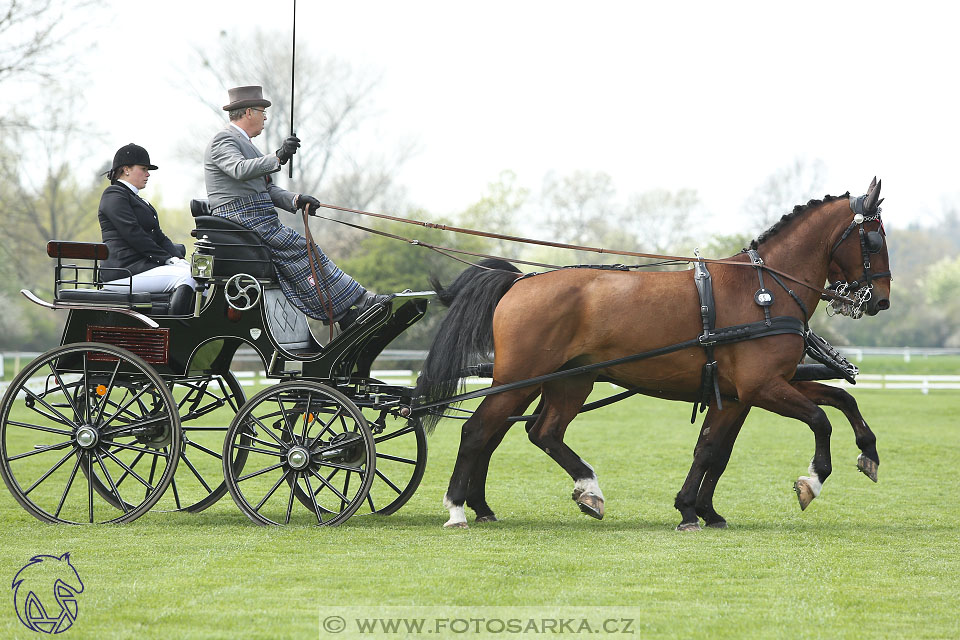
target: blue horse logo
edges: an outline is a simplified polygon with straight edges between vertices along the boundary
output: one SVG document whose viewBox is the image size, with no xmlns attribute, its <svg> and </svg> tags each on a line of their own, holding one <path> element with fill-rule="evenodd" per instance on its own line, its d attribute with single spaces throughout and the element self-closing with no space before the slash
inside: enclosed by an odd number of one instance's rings
<svg viewBox="0 0 960 640">
<path fill-rule="evenodd" d="M 60 556 L 40 555 L 34 556 L 14 577 L 12 585 L 17 615 L 22 623 L 33 631 L 49 634 L 60 633 L 70 628 L 76 619 L 78 612 L 77 595 L 83 592 L 84 586 L 76 570 L 71 563 L 69 552 Z"/>
</svg>

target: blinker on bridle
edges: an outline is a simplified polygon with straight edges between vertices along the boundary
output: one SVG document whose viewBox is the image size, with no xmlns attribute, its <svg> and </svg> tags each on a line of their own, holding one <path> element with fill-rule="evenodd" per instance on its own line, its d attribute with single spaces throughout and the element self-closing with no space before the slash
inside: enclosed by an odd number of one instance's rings
<svg viewBox="0 0 960 640">
<path fill-rule="evenodd" d="M 831 260 L 840 246 L 856 228 L 858 232 L 862 259 L 863 273 L 860 279 L 850 283 L 840 281 L 831 286 L 839 294 L 854 297 L 855 302 L 853 306 L 846 304 L 839 304 L 835 300 L 827 310 L 829 314 L 831 308 L 836 312 L 856 318 L 862 317 L 865 305 L 872 298 L 873 280 L 892 276 L 889 270 L 875 273 L 871 271 L 870 255 L 879 253 L 884 245 L 884 232 L 881 215 L 880 201 L 876 203 L 874 214 L 867 211 L 864 203 L 868 196 L 849 197 L 850 207 L 855 214 L 853 220 L 834 245 L 831 251 Z M 879 231 L 866 231 L 862 225 L 866 222 L 875 220 L 879 222 Z"/>
</svg>

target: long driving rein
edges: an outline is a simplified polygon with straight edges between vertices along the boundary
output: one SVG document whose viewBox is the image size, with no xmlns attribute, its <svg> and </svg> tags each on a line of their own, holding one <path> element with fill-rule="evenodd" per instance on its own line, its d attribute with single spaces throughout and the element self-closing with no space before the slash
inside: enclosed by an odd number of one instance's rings
<svg viewBox="0 0 960 640">
<path fill-rule="evenodd" d="M 759 268 L 787 279 L 820 294 L 821 298 L 843 305 L 856 306 L 860 301 L 852 299 L 839 290 L 821 288 L 763 263 L 758 265 L 752 261 L 744 262 L 728 259 L 713 259 L 697 257 L 664 255 L 568 244 L 463 228 L 344 207 L 336 205 L 321 203 L 319 207 L 435 229 L 488 238 L 549 247 L 643 258 L 680 263 L 706 262 L 712 264 L 721 264 Z M 414 239 L 407 238 L 335 219 L 314 214 L 317 217 L 365 231 L 433 249 L 451 257 L 448 253 L 457 253 L 490 258 L 499 257 L 433 245 Z M 859 201 L 859 207 L 863 208 L 863 196 L 856 198 L 850 197 L 851 209 L 855 201 Z M 538 266 L 551 266 L 511 259 L 504 259 L 510 262 L 516 262 Z M 873 279 L 883 277 L 884 274 L 874 274 Z M 878 219 L 879 211 L 876 216 L 868 219 Z"/>
</svg>

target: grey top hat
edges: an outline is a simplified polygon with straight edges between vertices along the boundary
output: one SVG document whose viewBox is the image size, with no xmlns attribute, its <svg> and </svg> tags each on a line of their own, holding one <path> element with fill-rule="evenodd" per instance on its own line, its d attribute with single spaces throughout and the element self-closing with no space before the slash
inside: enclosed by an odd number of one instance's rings
<svg viewBox="0 0 960 640">
<path fill-rule="evenodd" d="M 263 98 L 261 86 L 243 86 L 229 89 L 228 94 L 229 103 L 221 108 L 226 111 L 230 111 L 236 109 L 243 109 L 251 107 L 269 107 L 273 103 Z"/>
</svg>

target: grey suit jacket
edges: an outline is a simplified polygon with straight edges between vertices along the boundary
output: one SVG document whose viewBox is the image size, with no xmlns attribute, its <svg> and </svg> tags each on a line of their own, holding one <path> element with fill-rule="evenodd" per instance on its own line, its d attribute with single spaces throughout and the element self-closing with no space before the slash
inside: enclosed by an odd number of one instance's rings
<svg viewBox="0 0 960 640">
<path fill-rule="evenodd" d="M 279 171 L 280 167 L 277 157 L 273 155 L 265 156 L 239 131 L 234 126 L 229 125 L 214 136 L 204 153 L 204 168 L 206 188 L 209 204 L 212 209 L 241 198 L 255 195 L 259 193 L 268 193 L 275 206 L 291 212 L 296 210 L 292 201 L 296 195 L 277 186 L 269 178 L 269 174 Z"/>
</svg>

